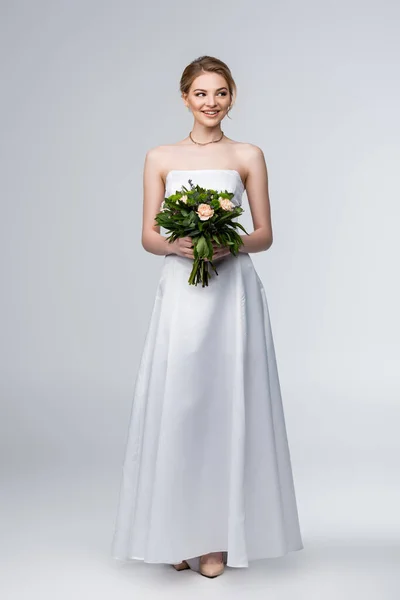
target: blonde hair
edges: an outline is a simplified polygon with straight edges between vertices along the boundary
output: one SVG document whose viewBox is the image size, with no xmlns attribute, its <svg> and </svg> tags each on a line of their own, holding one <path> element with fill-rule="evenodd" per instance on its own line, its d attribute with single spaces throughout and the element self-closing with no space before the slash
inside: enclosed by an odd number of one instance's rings
<svg viewBox="0 0 400 600">
<path fill-rule="evenodd" d="M 236 85 L 229 68 L 224 62 L 215 57 L 204 55 L 194 60 L 184 68 L 180 81 L 180 90 L 181 94 L 188 94 L 191 86 L 196 77 L 200 75 L 204 72 L 213 72 L 222 75 L 225 79 L 232 99 L 231 106 L 232 107 L 236 99 L 237 93 Z"/>
</svg>

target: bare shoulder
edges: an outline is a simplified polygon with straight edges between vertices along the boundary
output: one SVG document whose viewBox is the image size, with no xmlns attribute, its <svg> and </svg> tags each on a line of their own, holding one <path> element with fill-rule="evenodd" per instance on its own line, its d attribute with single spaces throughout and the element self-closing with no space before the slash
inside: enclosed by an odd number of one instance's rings
<svg viewBox="0 0 400 600">
<path fill-rule="evenodd" d="M 163 171 L 168 163 L 170 158 L 179 155 L 179 149 L 183 144 L 165 144 L 150 148 L 146 154 L 146 161 L 148 160 L 159 165 L 161 171 Z"/>
<path fill-rule="evenodd" d="M 152 160 L 153 161 L 162 158 L 166 151 L 167 146 L 160 145 L 159 146 L 155 146 L 147 150 L 146 155 L 146 159 Z"/>
<path fill-rule="evenodd" d="M 166 169 L 166 164 L 168 163 L 168 159 L 170 150 L 170 146 L 166 145 L 159 145 L 148 149 L 145 156 L 144 169 L 146 173 L 153 177 L 157 176 L 163 180 L 164 173 Z"/>
<path fill-rule="evenodd" d="M 251 162 L 253 160 L 264 160 L 264 153 L 262 149 L 258 146 L 254 144 L 248 143 L 241 143 L 241 149 L 243 157 L 247 162 Z"/>
<path fill-rule="evenodd" d="M 249 183 L 255 174 L 262 174 L 267 177 L 267 168 L 263 149 L 254 144 L 243 142 L 237 145 L 237 155 L 239 160 L 243 167 L 243 172 L 245 173 L 246 185 Z"/>
<path fill-rule="evenodd" d="M 163 165 L 165 152 L 163 146 L 155 146 L 150 148 L 146 151 L 143 168 L 143 181 L 146 189 L 152 190 L 154 185 L 162 187 L 163 183 Z"/>
</svg>

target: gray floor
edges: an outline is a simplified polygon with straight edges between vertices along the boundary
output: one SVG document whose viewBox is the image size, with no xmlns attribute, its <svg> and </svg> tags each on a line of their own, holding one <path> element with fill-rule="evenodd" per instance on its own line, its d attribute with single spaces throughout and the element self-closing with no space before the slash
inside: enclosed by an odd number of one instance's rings
<svg viewBox="0 0 400 600">
<path fill-rule="evenodd" d="M 304 490 L 312 491 L 311 485 L 298 489 L 304 508 L 299 504 L 305 549 L 279 558 L 253 562 L 248 569 L 227 568 L 222 576 L 211 581 L 192 571 L 177 572 L 167 565 L 132 564 L 115 561 L 109 556 L 119 473 L 89 471 L 79 474 L 38 475 L 33 473 L 8 476 L 3 480 L 1 513 L 2 517 L 0 595 L 6 600 L 50 600 L 111 599 L 154 598 L 195 600 L 207 592 L 207 598 L 234 600 L 238 598 L 285 600 L 353 600 L 358 597 L 367 600 L 398 600 L 400 596 L 400 546 L 396 539 L 385 534 L 372 536 L 368 539 L 349 526 L 347 540 L 336 524 L 333 509 L 324 524 L 322 517 L 329 512 L 329 504 L 318 514 L 305 497 Z M 359 524 L 359 514 L 354 513 L 353 523 Z"/>
</svg>

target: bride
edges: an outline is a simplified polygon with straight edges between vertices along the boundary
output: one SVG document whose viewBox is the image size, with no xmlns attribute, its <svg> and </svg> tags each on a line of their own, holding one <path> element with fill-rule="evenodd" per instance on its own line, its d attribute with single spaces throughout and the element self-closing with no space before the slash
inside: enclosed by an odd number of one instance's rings
<svg viewBox="0 0 400 600">
<path fill-rule="evenodd" d="M 177 571 L 190 568 L 209 578 L 222 574 L 225 567 L 247 567 L 251 560 L 280 556 L 303 548 L 274 346 L 265 290 L 249 254 L 269 250 L 273 240 L 266 164 L 262 150 L 253 144 L 235 141 L 224 134 L 220 124 L 229 115 L 236 97 L 236 86 L 228 66 L 216 57 L 203 56 L 191 62 L 184 70 L 180 82 L 181 98 L 194 117 L 190 135 L 175 143 L 152 148 L 146 153 L 143 177 L 144 202 L 143 207 L 142 245 L 147 252 L 165 257 L 136 380 L 122 475 L 112 554 L 116 559 L 172 564 Z M 180 238 L 170 244 L 155 223 L 154 218 L 164 198 L 188 184 L 189 179 L 203 187 L 234 192 L 233 202 L 239 206 L 246 191 L 254 229 L 249 235 L 241 235 L 243 243 L 237 256 L 213 242 L 213 259 L 218 267 L 218 276 L 211 272 L 209 287 L 189 286 L 187 282 L 194 256 L 191 237 Z"/>
</svg>

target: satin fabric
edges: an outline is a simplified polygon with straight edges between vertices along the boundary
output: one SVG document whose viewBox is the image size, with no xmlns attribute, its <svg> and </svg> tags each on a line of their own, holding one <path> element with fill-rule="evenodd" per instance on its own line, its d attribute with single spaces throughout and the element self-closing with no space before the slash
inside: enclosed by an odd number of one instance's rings
<svg viewBox="0 0 400 600">
<path fill-rule="evenodd" d="M 191 286 L 187 283 L 193 260 L 175 255 L 165 256 L 135 385 L 111 556 L 121 560 L 141 560 L 152 563 L 177 563 L 190 558 L 192 568 L 198 569 L 198 557 L 209 552 L 224 551 L 227 566 L 246 568 L 251 560 L 279 556 L 303 548 L 276 359 L 265 290 L 248 253 L 240 253 L 237 257 L 230 255 L 216 261 L 218 276 L 212 271 L 208 287 Z M 165 195 L 171 195 L 183 185 L 189 188 L 188 179 L 204 187 L 235 192 L 233 203 L 241 205 L 244 188 L 239 172 L 232 170 L 210 170 L 170 171 L 167 176 Z"/>
</svg>

